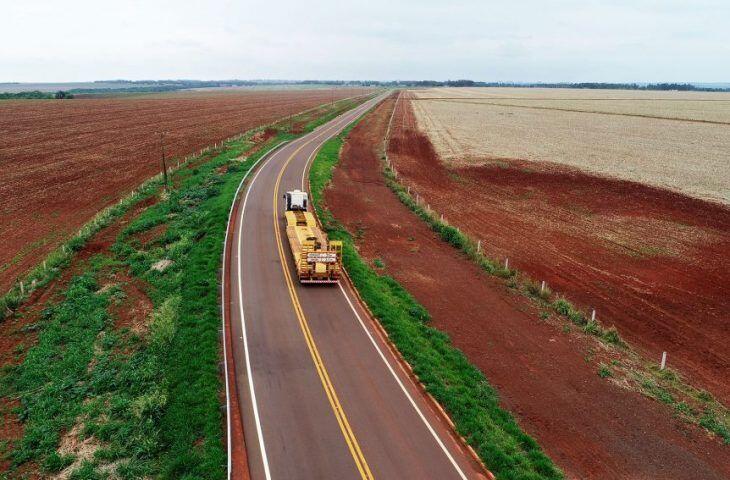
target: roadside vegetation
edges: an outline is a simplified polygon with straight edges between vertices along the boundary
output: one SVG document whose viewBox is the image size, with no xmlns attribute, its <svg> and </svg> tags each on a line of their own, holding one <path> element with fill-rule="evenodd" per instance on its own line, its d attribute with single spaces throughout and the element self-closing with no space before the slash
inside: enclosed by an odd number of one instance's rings
<svg viewBox="0 0 730 480">
<path fill-rule="evenodd" d="M 38 340 L 17 350 L 17 363 L 5 366 L 0 374 L 0 398 L 14 402 L 13 410 L 0 413 L 20 419 L 23 434 L 16 441 L 4 442 L 1 453 L 10 468 L 0 478 L 22 478 L 29 470 L 45 478 L 58 474 L 71 479 L 121 478 L 220 479 L 225 477 L 226 454 L 224 449 L 221 411 L 219 271 L 228 212 L 240 179 L 271 146 L 294 137 L 281 123 L 267 141 L 256 143 L 257 134 L 272 126 L 259 128 L 203 154 L 170 175 L 173 187 L 165 192 L 158 177 L 147 183 L 131 198 L 94 220 L 60 250 L 61 258 L 49 258 L 34 286 L 39 289 L 72 263 L 74 253 L 82 250 L 93 235 L 120 218 L 135 204 L 146 198 L 150 205 L 124 225 L 111 247 L 73 265 L 74 273 L 61 293 L 47 305 L 31 328 Z M 318 118 L 308 114 L 295 120 L 306 121 L 309 130 L 364 99 L 336 102 Z M 23 315 L 18 310 L 28 294 L 12 299 L 10 315 Z"/>
<path fill-rule="evenodd" d="M 65 91 L 58 91 L 54 93 L 36 90 L 34 91 L 27 91 L 11 93 L 9 92 L 0 92 L 0 100 L 25 99 L 71 99 L 75 97 L 72 93 Z"/>
<path fill-rule="evenodd" d="M 343 241 L 343 256 L 344 266 L 363 299 L 386 330 L 389 336 L 425 387 L 446 410 L 455 424 L 457 430 L 475 450 L 487 467 L 500 479 L 558 479 L 564 476 L 532 438 L 521 430 L 511 415 L 500 407 L 498 394 L 489 384 L 482 372 L 470 364 L 462 352 L 452 346 L 447 335 L 429 325 L 429 313 L 401 285 L 389 276 L 377 274 L 358 254 L 352 236 L 333 216 L 323 203 L 324 189 L 331 180 L 333 170 L 338 163 L 341 147 L 353 124 L 341 134 L 325 143 L 313 163 L 310 172 L 310 184 L 313 201 L 317 214 L 330 238 Z"/>
</svg>

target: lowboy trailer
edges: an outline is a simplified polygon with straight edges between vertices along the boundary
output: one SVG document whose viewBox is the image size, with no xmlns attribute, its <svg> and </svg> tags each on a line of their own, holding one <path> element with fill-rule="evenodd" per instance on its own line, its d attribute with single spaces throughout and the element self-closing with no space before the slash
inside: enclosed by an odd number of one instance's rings
<svg viewBox="0 0 730 480">
<path fill-rule="evenodd" d="M 312 213 L 308 211 L 308 193 L 297 190 L 285 192 L 286 207 L 285 216 L 287 225 L 286 232 L 292 252 L 299 281 L 304 284 L 316 283 L 325 284 L 338 283 L 341 273 L 342 241 L 329 241 L 326 235 L 320 230 Z"/>
</svg>

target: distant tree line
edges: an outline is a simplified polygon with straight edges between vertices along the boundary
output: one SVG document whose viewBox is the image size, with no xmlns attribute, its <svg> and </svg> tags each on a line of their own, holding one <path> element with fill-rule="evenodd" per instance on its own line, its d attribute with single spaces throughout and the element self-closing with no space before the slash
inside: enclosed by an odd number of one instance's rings
<svg viewBox="0 0 730 480">
<path fill-rule="evenodd" d="M 578 83 L 530 83 L 508 82 L 486 82 L 463 79 L 441 81 L 431 80 L 399 80 L 391 81 L 357 80 L 240 80 L 233 79 L 212 81 L 194 80 L 140 80 L 136 81 L 116 80 L 95 81 L 100 84 L 115 84 L 111 88 L 97 87 L 71 89 L 54 93 L 38 91 L 32 91 L 13 93 L 0 93 L 0 99 L 61 99 L 72 98 L 76 95 L 97 95 L 169 92 L 188 89 L 205 88 L 270 86 L 300 86 L 313 85 L 327 87 L 364 87 L 397 88 L 420 87 L 516 87 L 539 88 L 613 89 L 632 90 L 669 90 L 715 92 L 730 92 L 730 88 L 715 88 L 685 83 L 651 83 L 647 84 L 627 83 L 582 82 Z"/>
<path fill-rule="evenodd" d="M 27 91 L 11 93 L 10 92 L 0 93 L 0 100 L 19 99 L 70 99 L 75 97 L 72 93 L 65 91 L 58 91 L 54 93 L 50 92 L 45 92 L 37 90 Z"/>
<path fill-rule="evenodd" d="M 647 84 L 629 83 L 614 83 L 592 82 L 566 83 L 515 83 L 493 82 L 478 82 L 478 86 L 501 87 L 553 88 L 590 89 L 612 89 L 627 90 L 678 91 L 726 92 L 730 91 L 730 88 L 720 88 L 702 87 L 687 83 L 651 83 Z"/>
<path fill-rule="evenodd" d="M 68 91 L 73 94 L 86 95 L 128 93 L 150 93 L 167 92 L 187 89 L 233 87 L 274 86 L 304 86 L 309 85 L 347 87 L 430 87 L 445 86 L 456 87 L 479 86 L 479 82 L 468 80 L 458 80 L 436 81 L 427 80 L 395 81 L 384 82 L 380 81 L 360 80 L 349 81 L 337 80 L 231 80 L 211 81 L 189 80 L 140 80 L 136 81 L 113 80 L 109 81 L 98 81 L 93 83 L 119 84 L 119 87 L 103 88 L 105 87 L 77 88 Z"/>
<path fill-rule="evenodd" d="M 417 80 L 413 81 L 394 81 L 382 82 L 376 81 L 348 82 L 354 84 L 365 86 L 398 87 L 512 87 L 537 88 L 607 89 L 636 90 L 649 90 L 666 91 L 670 90 L 687 91 L 720 92 L 730 92 L 730 88 L 715 88 L 698 86 L 688 83 L 652 83 L 648 84 L 626 83 L 583 82 L 575 83 L 530 83 L 508 82 L 487 82 L 467 80 L 452 80 L 442 81 Z"/>
<path fill-rule="evenodd" d="M 717 88 L 697 86 L 690 83 L 651 83 L 647 84 L 629 83 L 588 82 L 568 83 L 531 83 L 509 82 L 488 82 L 460 79 L 443 81 L 425 80 L 372 81 L 318 81 L 308 80 L 301 83 L 331 85 L 365 86 L 388 87 L 509 87 L 538 88 L 562 88 L 585 89 L 610 89 L 633 90 L 647 90 L 666 91 L 670 90 L 687 91 L 720 92 L 729 92 L 730 88 Z"/>
</svg>

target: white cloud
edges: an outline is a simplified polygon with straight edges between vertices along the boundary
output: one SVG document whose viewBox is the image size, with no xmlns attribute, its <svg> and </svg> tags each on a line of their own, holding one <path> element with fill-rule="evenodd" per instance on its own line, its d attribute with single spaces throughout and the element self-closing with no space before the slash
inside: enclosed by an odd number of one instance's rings
<svg viewBox="0 0 730 480">
<path fill-rule="evenodd" d="M 102 2 L 85 0 L 49 1 L 27 0 L 3 5 L 3 27 L 0 31 L 0 81 L 73 81 L 118 78 L 140 79 L 157 78 L 256 78 L 421 79 L 471 78 L 481 80 L 550 81 L 730 81 L 730 3 L 718 1 L 534 1 L 508 2 L 468 1 L 448 2 L 428 0 L 403 2 L 376 0 L 364 2 L 280 0 L 275 2 L 214 0 L 203 2 L 163 0 Z"/>
</svg>

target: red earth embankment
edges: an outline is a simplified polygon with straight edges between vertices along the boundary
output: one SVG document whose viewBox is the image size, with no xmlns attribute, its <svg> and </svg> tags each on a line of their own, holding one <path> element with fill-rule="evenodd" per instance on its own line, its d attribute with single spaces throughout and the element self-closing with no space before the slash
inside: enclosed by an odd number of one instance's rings
<svg viewBox="0 0 730 480">
<path fill-rule="evenodd" d="M 333 100 L 366 93 L 364 89 L 191 92 L 132 97 L 76 99 L 65 101 L 0 101 L 0 292 L 4 292 L 18 276 L 36 263 L 101 209 L 115 202 L 147 178 L 160 171 L 160 132 L 165 132 L 165 150 L 169 159 L 184 156 L 236 134 Z"/>
<path fill-rule="evenodd" d="M 726 405 L 730 402 L 730 294 L 730 208 L 636 183 L 598 177 L 551 164 L 504 159 L 476 167 L 451 168 L 440 161 L 427 138 L 417 128 L 409 101 L 400 101 L 394 118 L 390 155 L 404 183 L 412 186 L 434 209 L 475 239 L 481 239 L 487 255 L 501 260 L 505 259 L 537 281 L 545 280 L 555 290 L 587 310 L 594 308 L 605 326 L 615 325 L 620 334 L 649 358 L 659 360 L 663 351 L 668 351 L 669 365 L 678 369 L 695 386 L 707 389 Z"/>
<path fill-rule="evenodd" d="M 637 393 L 623 389 L 596 375 L 596 363 L 586 361 L 591 339 L 583 335 L 563 332 L 538 319 L 538 312 L 525 298 L 509 292 L 502 282 L 486 275 L 457 251 L 436 237 L 424 223 L 402 205 L 384 183 L 379 164 L 379 151 L 393 104 L 392 98 L 380 106 L 353 130 L 343 150 L 341 165 L 335 170 L 333 185 L 326 191 L 325 202 L 336 218 L 355 234 L 361 254 L 368 260 L 380 259 L 385 266 L 384 272 L 394 277 L 430 312 L 435 326 L 449 334 L 453 341 L 487 377 L 500 393 L 504 406 L 514 414 L 523 428 L 536 438 L 546 451 L 571 478 L 685 479 L 689 478 L 720 479 L 730 476 L 730 455 L 727 448 L 698 429 L 672 417 L 670 409 Z"/>
</svg>

